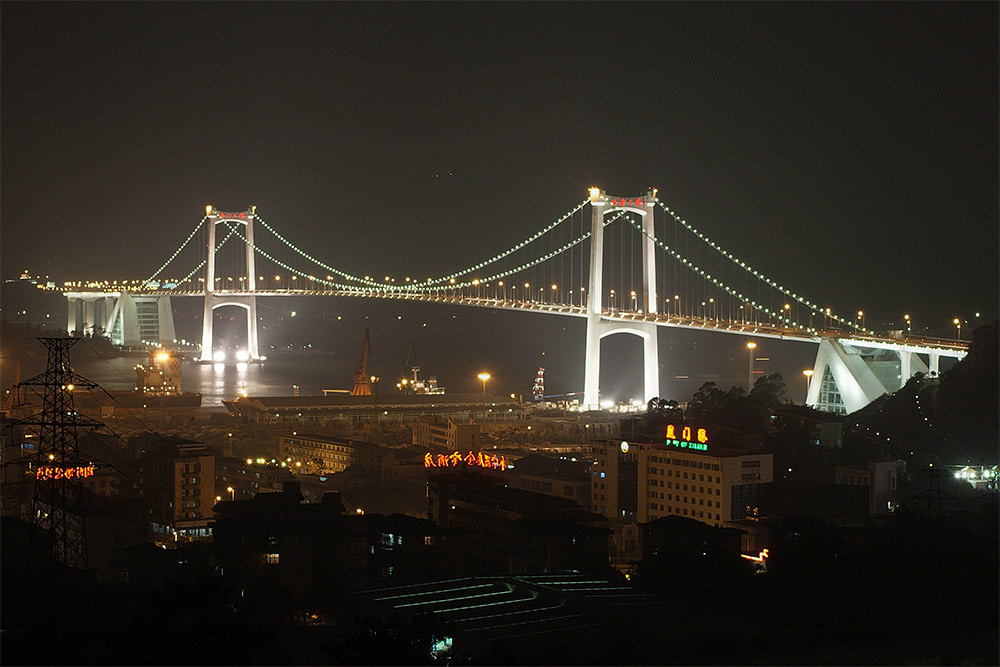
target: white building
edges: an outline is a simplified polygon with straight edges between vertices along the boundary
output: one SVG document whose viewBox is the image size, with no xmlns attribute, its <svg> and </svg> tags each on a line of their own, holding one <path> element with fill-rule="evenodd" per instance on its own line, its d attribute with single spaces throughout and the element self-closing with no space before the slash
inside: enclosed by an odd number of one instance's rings
<svg viewBox="0 0 1000 667">
<path fill-rule="evenodd" d="M 595 442 L 591 502 L 591 511 L 629 523 L 642 523 L 666 516 L 677 515 L 693 518 L 713 526 L 720 526 L 731 519 L 732 488 L 737 485 L 760 484 L 773 481 L 773 456 L 769 454 L 741 454 L 714 450 L 707 430 L 677 425 L 676 437 L 655 443 L 637 443 L 618 441 Z"/>
</svg>

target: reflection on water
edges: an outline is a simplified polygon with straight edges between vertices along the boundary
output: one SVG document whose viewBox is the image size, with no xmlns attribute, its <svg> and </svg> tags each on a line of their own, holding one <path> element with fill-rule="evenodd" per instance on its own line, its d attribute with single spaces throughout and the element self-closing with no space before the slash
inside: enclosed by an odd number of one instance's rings
<svg viewBox="0 0 1000 667">
<path fill-rule="evenodd" d="M 353 382 L 352 368 L 337 368 L 332 355 L 309 354 L 300 356 L 292 355 L 269 359 L 261 363 L 217 364 L 201 364 L 189 361 L 182 362 L 182 390 L 186 392 L 202 393 L 202 408 L 222 408 L 221 401 L 235 399 L 244 391 L 251 396 L 293 396 L 293 386 L 298 384 L 300 395 L 322 395 L 322 389 L 350 389 Z M 122 357 L 108 360 L 82 360 L 74 365 L 77 372 L 109 390 L 133 389 L 136 378 L 134 367 L 142 359 Z"/>
</svg>

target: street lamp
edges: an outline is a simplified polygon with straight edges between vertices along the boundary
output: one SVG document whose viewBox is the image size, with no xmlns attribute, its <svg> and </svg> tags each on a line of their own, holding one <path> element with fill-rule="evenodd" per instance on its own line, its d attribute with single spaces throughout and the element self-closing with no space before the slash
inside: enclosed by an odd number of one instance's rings
<svg viewBox="0 0 1000 667">
<path fill-rule="evenodd" d="M 233 455 L 233 434 L 232 432 L 228 432 L 229 444 L 229 456 L 232 457 Z"/>
<path fill-rule="evenodd" d="M 476 376 L 482 381 L 483 385 L 483 417 L 484 423 L 486 420 L 486 383 L 492 376 L 487 372 L 482 372 Z"/>
<path fill-rule="evenodd" d="M 907 334 L 910 334 L 911 328 L 911 322 L 910 315 L 908 314 L 904 314 L 904 318 L 906 325 Z"/>
<path fill-rule="evenodd" d="M 961 339 L 961 321 L 960 319 L 956 317 L 953 321 L 957 329 L 957 339 L 960 343 Z"/>
<path fill-rule="evenodd" d="M 230 486 L 226 488 L 231 494 L 231 500 L 234 501 L 235 499 L 235 491 L 234 487 Z"/>
<path fill-rule="evenodd" d="M 749 360 L 748 383 L 748 394 L 752 389 L 753 383 L 754 361 L 754 351 L 758 345 L 755 342 L 751 341 L 746 344 L 749 352 Z"/>
<path fill-rule="evenodd" d="M 808 399 L 809 390 L 809 386 L 811 381 L 811 378 L 814 373 L 814 369 L 807 369 L 802 371 L 806 379 L 806 397 L 804 400 L 804 404 L 806 404 Z"/>
<path fill-rule="evenodd" d="M 377 411 L 377 389 L 380 377 L 375 375 L 371 375 L 369 379 L 372 386 L 373 415 L 376 415 Z"/>
<path fill-rule="evenodd" d="M 857 314 L 858 319 L 860 322 L 860 328 L 864 330 L 864 312 L 860 309 Z"/>
</svg>

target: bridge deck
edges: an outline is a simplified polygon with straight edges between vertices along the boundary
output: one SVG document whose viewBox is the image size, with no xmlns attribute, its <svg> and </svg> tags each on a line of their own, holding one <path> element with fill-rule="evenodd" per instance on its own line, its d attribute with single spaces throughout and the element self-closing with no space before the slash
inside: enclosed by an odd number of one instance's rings
<svg viewBox="0 0 1000 667">
<path fill-rule="evenodd" d="M 859 347 L 906 349 L 913 351 L 924 351 L 932 349 L 948 356 L 964 356 L 968 348 L 968 342 L 908 335 L 902 338 L 887 336 L 862 336 L 850 330 L 788 327 L 767 322 L 735 321 L 714 318 L 623 310 L 607 308 L 602 311 L 602 319 L 619 322 L 651 322 L 661 326 L 713 331 L 751 336 L 808 342 L 818 342 L 823 338 L 837 338 Z M 213 293 L 219 296 L 256 296 L 260 297 L 307 296 L 348 297 L 431 302 L 527 312 L 538 312 L 578 317 L 588 316 L 586 306 L 522 300 L 402 291 L 396 292 L 372 290 L 259 289 L 255 291 L 243 290 L 221 290 Z M 134 296 L 200 297 L 206 294 L 202 291 L 160 290 L 129 290 Z M 117 291 L 67 291 L 63 295 L 75 298 L 93 298 L 118 295 Z"/>
</svg>

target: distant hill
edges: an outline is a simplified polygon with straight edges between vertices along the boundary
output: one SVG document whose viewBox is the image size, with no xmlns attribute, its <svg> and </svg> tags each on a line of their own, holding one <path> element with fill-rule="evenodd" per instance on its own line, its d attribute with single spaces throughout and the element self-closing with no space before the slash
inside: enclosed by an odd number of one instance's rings
<svg viewBox="0 0 1000 667">
<path fill-rule="evenodd" d="M 973 331 L 968 356 L 937 378 L 918 376 L 910 379 L 905 386 L 893 394 L 884 396 L 850 416 L 848 420 L 866 425 L 884 435 L 889 434 L 896 455 L 904 455 L 916 450 L 921 454 L 938 456 L 945 463 L 996 463 L 1000 446 L 1000 355 L 998 351 L 998 326 L 996 322 Z"/>
</svg>

